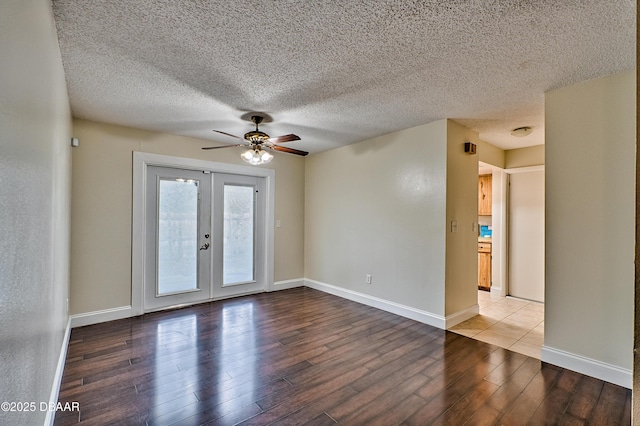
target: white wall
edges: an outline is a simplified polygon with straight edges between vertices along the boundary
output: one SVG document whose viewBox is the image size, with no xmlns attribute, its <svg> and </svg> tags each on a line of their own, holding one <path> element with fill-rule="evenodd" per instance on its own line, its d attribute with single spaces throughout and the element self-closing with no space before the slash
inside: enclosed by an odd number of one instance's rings
<svg viewBox="0 0 640 426">
<path fill-rule="evenodd" d="M 132 289 L 131 274 L 132 182 L 132 152 L 138 151 L 235 164 L 246 165 L 240 158 L 239 148 L 204 151 L 200 147 L 216 145 L 210 141 L 76 119 L 73 123 L 75 135 L 81 145 L 73 150 L 72 220 L 71 245 L 72 260 L 71 271 L 71 314 L 82 314 L 130 306 Z M 281 227 L 275 229 L 274 243 L 275 249 L 274 269 L 275 281 L 300 280 L 304 277 L 303 241 L 304 233 L 304 158 L 286 154 L 280 154 L 264 167 L 276 169 L 275 218 L 281 221 Z"/>
<path fill-rule="evenodd" d="M 581 357 L 595 361 L 596 370 L 615 373 L 617 367 L 622 376 L 629 373 L 628 386 L 632 364 L 634 280 L 635 183 L 635 131 L 636 127 L 635 72 L 621 74 L 586 82 L 547 93 L 545 101 L 546 143 L 546 273 L 545 346 L 542 358 L 570 366 L 571 362 L 580 366 Z"/>
<path fill-rule="evenodd" d="M 71 119 L 65 81 L 50 2 L 45 0 L 8 0 L 2 2 L 0 18 L 0 307 L 0 395 L 2 401 L 20 401 L 49 402 L 67 321 L 66 304 L 69 278 L 69 218 L 71 155 Z M 34 412 L 0 412 L 0 424 L 43 424 L 47 413 L 38 410 Z"/>
<path fill-rule="evenodd" d="M 444 298 L 446 227 L 446 142 L 447 120 L 437 122 L 389 134 L 360 143 L 312 155 L 307 158 L 306 168 L 305 211 L 305 277 L 312 280 L 410 307 L 442 317 L 444 313 Z M 372 284 L 365 284 L 365 274 L 372 274 Z"/>
<path fill-rule="evenodd" d="M 544 238 L 545 226 L 545 207 L 544 203 L 545 191 L 545 179 L 544 170 L 529 172 L 515 173 L 509 174 L 509 189 L 508 264 L 508 295 L 515 297 L 544 303 L 545 271 L 545 242 Z"/>
</svg>

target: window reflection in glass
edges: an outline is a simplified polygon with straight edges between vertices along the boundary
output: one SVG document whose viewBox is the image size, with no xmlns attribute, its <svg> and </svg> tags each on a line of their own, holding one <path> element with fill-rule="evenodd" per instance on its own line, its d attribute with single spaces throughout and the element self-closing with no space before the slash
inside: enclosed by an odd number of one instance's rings
<svg viewBox="0 0 640 426">
<path fill-rule="evenodd" d="M 254 227 L 254 188 L 250 186 L 224 185 L 224 213 L 223 236 L 223 285 L 227 285 L 254 281 L 254 242 L 255 238 Z"/>
<path fill-rule="evenodd" d="M 198 258 L 198 182 L 193 180 L 178 179 L 170 180 L 161 179 L 159 183 L 158 206 L 158 261 L 157 294 L 161 295 L 194 290 L 198 288 L 197 276 Z"/>
</svg>

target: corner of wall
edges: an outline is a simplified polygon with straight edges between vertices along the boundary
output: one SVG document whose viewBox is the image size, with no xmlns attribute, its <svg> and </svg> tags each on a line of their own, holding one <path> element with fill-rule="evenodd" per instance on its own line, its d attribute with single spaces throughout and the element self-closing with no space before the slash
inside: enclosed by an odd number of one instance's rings
<svg viewBox="0 0 640 426">
<path fill-rule="evenodd" d="M 545 150 L 546 199 L 545 236 L 545 345 L 567 354 L 626 369 L 632 368 L 633 360 L 635 195 L 636 101 L 635 72 L 629 71 L 554 90 L 545 94 L 546 145 Z"/>
<path fill-rule="evenodd" d="M 0 37 L 0 51 L 3 55 L 0 64 L 0 91 L 2 99 L 0 118 L 0 138 L 2 145 L 0 162 L 0 210 L 0 227 L 3 231 L 0 240 L 0 271 L 0 293 L 12 302 L 0 308 L 0 325 L 2 329 L 3 360 L 0 364 L 0 394 L 14 401 L 45 401 L 55 397 L 61 375 L 61 364 L 66 347 L 68 316 L 66 311 L 69 283 L 70 196 L 71 190 L 71 112 L 51 2 L 3 1 L 0 22 L 1 33 L 11 37 Z M 0 424 L 41 424 L 48 413 L 39 410 L 0 412 Z"/>
<path fill-rule="evenodd" d="M 508 169 L 545 165 L 545 145 L 535 145 L 537 146 L 524 147 L 526 148 L 513 149 L 505 151 L 505 168 Z"/>
<path fill-rule="evenodd" d="M 470 155 L 464 152 L 464 142 L 469 141 L 478 141 L 478 134 L 452 121 L 448 120 L 447 126 L 446 193 L 446 220 L 444 224 L 446 235 L 445 274 L 445 317 L 464 311 L 477 304 L 477 271 L 478 265 L 477 240 L 478 204 L 477 200 L 478 180 L 478 155 Z"/>
</svg>

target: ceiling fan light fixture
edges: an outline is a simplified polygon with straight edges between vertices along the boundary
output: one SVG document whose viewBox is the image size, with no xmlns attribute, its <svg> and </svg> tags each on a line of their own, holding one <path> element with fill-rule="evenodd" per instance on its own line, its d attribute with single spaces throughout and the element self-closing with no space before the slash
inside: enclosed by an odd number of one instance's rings
<svg viewBox="0 0 640 426">
<path fill-rule="evenodd" d="M 262 149 L 255 148 L 251 148 L 246 151 L 242 154 L 241 153 L 241 158 L 246 162 L 250 164 L 255 165 L 265 164 L 269 162 L 273 159 L 273 155 Z"/>
<path fill-rule="evenodd" d="M 522 126 L 524 127 L 520 127 L 513 129 L 510 133 L 511 135 L 517 137 L 524 137 L 532 133 L 532 127 L 528 126 Z"/>
<path fill-rule="evenodd" d="M 231 147 L 246 147 L 250 148 L 241 154 L 241 158 L 246 162 L 253 165 L 265 164 L 269 162 L 273 159 L 273 155 L 265 149 L 303 156 L 307 156 L 308 152 L 286 147 L 279 145 L 281 143 L 291 142 L 300 140 L 300 137 L 294 134 L 287 134 L 272 138 L 267 134 L 259 130 L 259 124 L 263 121 L 263 117 L 259 116 L 250 117 L 256 126 L 256 130 L 245 133 L 243 138 L 232 134 L 217 130 L 213 131 L 224 135 L 245 141 L 245 143 L 229 145 L 202 147 L 203 150 L 210 150 Z"/>
</svg>

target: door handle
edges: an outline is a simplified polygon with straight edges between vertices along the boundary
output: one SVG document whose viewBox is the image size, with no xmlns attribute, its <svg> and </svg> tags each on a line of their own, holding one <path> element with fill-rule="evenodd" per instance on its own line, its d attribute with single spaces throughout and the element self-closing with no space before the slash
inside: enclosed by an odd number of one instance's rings
<svg viewBox="0 0 640 426">
<path fill-rule="evenodd" d="M 208 249 L 210 245 L 209 243 L 206 243 L 200 247 L 199 250 L 206 250 Z"/>
</svg>

